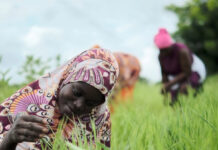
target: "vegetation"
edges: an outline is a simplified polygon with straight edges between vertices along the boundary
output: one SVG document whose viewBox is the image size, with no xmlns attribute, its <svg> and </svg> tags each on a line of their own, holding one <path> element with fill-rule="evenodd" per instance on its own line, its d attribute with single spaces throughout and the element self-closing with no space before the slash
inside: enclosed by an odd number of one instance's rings
<svg viewBox="0 0 218 150">
<path fill-rule="evenodd" d="M 190 0 L 183 6 L 181 6 L 171 5 L 167 7 L 170 11 L 174 12 L 178 17 L 179 21 L 177 25 L 178 29 L 174 34 L 174 36 L 177 41 L 186 43 L 190 49 L 196 53 L 197 55 L 201 57 L 206 64 L 209 73 L 212 73 L 217 72 L 217 65 L 216 65 L 218 57 L 218 33 L 218 1 L 216 0 Z"/>
<path fill-rule="evenodd" d="M 163 105 L 163 98 L 160 94 L 160 89 L 159 85 L 148 85 L 142 82 L 139 82 L 136 87 L 134 96 L 134 100 L 119 104 L 115 106 L 115 111 L 112 115 L 112 149 L 127 150 L 167 150 L 165 149 L 174 150 L 203 150 L 207 149 L 214 150 L 218 150 L 218 118 L 217 120 L 218 112 L 218 94 L 215 90 L 218 82 L 218 74 L 209 78 L 204 85 L 204 91 L 194 98 L 191 89 L 188 97 L 180 97 L 180 106 L 179 104 L 173 108 L 168 106 Z M 0 98 L 2 100 L 9 96 L 20 87 L 15 86 L 0 86 L 1 93 Z M 64 143 L 62 140 L 55 140 L 54 147 L 59 150 L 63 149 L 65 150 L 68 143 Z M 74 145 L 70 145 L 75 149 L 81 150 L 83 148 L 78 148 Z M 56 139 L 61 139 L 59 133 Z"/>
<path fill-rule="evenodd" d="M 218 113 L 217 106 L 218 108 L 218 93 L 214 90 L 218 81 L 218 76 L 216 75 L 208 79 L 204 86 L 204 92 L 200 93 L 195 99 L 193 96 L 193 91 L 189 90 L 189 97 L 180 97 L 180 104 L 179 104 L 173 108 L 163 105 L 163 98 L 160 94 L 160 87 L 152 85 L 150 86 L 140 83 L 137 84 L 134 97 L 134 100 L 124 104 L 123 103 L 117 106 L 115 112 L 112 116 L 112 149 L 139 150 L 167 150 L 165 149 L 174 150 L 203 150 L 207 149 L 214 150 L 218 149 L 218 134 L 217 129 L 218 125 L 218 121 L 217 117 Z"/>
<path fill-rule="evenodd" d="M 56 67 L 60 66 L 61 56 L 59 55 L 56 56 L 55 59 L 49 58 L 47 60 L 43 60 L 40 57 L 36 58 L 32 55 L 27 55 L 26 58 L 25 62 L 21 68 L 18 72 L 20 75 L 24 76 L 25 80 L 24 83 L 29 83 L 35 80 L 39 77 L 43 75 L 49 70 L 50 70 L 51 66 L 51 62 L 57 64 L 55 65 Z"/>
</svg>

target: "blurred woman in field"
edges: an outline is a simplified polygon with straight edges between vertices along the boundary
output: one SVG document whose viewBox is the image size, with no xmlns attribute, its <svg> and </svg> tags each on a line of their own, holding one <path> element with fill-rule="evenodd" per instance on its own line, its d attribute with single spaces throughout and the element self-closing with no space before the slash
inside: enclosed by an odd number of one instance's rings
<svg viewBox="0 0 218 150">
<path fill-rule="evenodd" d="M 118 63 L 120 72 L 119 73 L 118 81 L 116 85 L 114 93 L 116 94 L 120 93 L 121 99 L 121 100 L 132 99 L 133 99 L 133 93 L 135 85 L 139 77 L 139 74 L 141 69 L 139 61 L 136 57 L 130 54 L 125 53 L 121 52 L 115 52 L 114 55 L 115 56 Z"/>
<path fill-rule="evenodd" d="M 201 86 L 204 79 L 205 79 L 206 73 L 205 67 L 203 63 L 197 56 L 193 54 L 189 48 L 184 44 L 180 43 L 174 43 L 171 37 L 166 29 L 162 28 L 160 28 L 158 33 L 159 34 L 155 35 L 154 41 L 156 45 L 159 49 L 160 50 L 159 59 L 162 75 L 162 82 L 163 84 L 162 93 L 165 94 L 168 92 L 172 93 L 171 94 L 171 104 L 173 104 L 177 99 L 178 93 L 187 94 L 188 94 L 187 88 L 189 84 L 194 90 L 195 88 L 196 92 Z"/>
<path fill-rule="evenodd" d="M 95 48 L 83 52 L 52 72 L 31 83 L 18 91 L 10 97 L 5 100 L 0 106 L 0 150 L 12 150 L 16 149 L 21 150 L 31 149 L 38 150 L 42 149 L 40 142 L 40 138 L 50 142 L 54 141 L 56 132 L 60 123 L 65 119 L 66 123 L 63 127 L 62 132 L 63 138 L 67 141 L 72 142 L 72 139 L 78 142 L 77 136 L 74 133 L 76 126 L 82 141 L 87 139 L 90 144 L 95 144 L 96 141 L 93 134 L 96 133 L 97 141 L 103 144 L 107 147 L 110 147 L 111 125 L 110 118 L 110 114 L 107 107 L 107 100 L 113 88 L 119 73 L 117 61 L 111 52 L 100 48 Z M 95 132 L 92 127 L 91 120 L 93 120 L 95 124 Z"/>
</svg>

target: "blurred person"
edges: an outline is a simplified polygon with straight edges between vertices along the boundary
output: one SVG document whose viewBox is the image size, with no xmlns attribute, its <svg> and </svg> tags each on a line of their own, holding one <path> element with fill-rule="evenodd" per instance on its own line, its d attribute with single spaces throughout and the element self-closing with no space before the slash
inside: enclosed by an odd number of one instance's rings
<svg viewBox="0 0 218 150">
<path fill-rule="evenodd" d="M 125 53 L 121 52 L 115 52 L 113 53 L 118 63 L 119 67 L 119 74 L 118 81 L 115 87 L 115 92 L 114 90 L 115 94 L 117 89 L 118 94 L 119 93 L 120 93 L 121 99 L 124 100 L 129 99 L 133 99 L 133 93 L 135 85 L 139 77 L 139 74 L 141 69 L 139 61 L 136 57 L 130 54 Z"/>
<path fill-rule="evenodd" d="M 161 68 L 162 76 L 162 80 L 163 86 L 161 91 L 163 95 L 169 92 L 171 93 L 171 105 L 172 105 L 176 102 L 178 97 L 178 93 L 181 93 L 187 95 L 188 93 L 187 88 L 189 84 L 196 91 L 195 94 L 196 95 L 202 85 L 203 82 L 206 76 L 206 72 L 204 63 L 194 54 L 192 52 L 185 44 L 181 43 L 173 42 L 173 41 L 167 30 L 163 28 L 161 28 L 154 38 L 155 45 L 159 48 L 160 52 L 159 56 L 159 60 Z"/>
<path fill-rule="evenodd" d="M 97 44 L 92 47 L 93 48 L 102 48 Z"/>
<path fill-rule="evenodd" d="M 86 132 L 81 136 L 86 136 L 90 144 L 95 144 L 93 133 L 96 133 L 97 139 L 107 147 L 110 147 L 111 128 L 110 113 L 107 107 L 107 101 L 110 94 L 118 77 L 119 70 L 117 62 L 112 53 L 106 50 L 99 48 L 94 48 L 83 52 L 70 60 L 65 64 L 58 68 L 54 71 L 43 76 L 19 90 L 0 105 L 0 150 L 24 150 L 29 149 L 40 150 L 42 148 L 39 140 L 44 138 L 52 142 L 54 138 L 54 134 L 57 130 L 59 124 L 62 120 L 66 120 L 66 124 L 63 126 L 62 135 L 65 140 L 72 142 L 72 138 L 76 138 L 73 129 L 77 124 L 81 133 Z M 92 130 L 91 120 L 93 120 L 95 124 L 95 131 Z"/>
</svg>

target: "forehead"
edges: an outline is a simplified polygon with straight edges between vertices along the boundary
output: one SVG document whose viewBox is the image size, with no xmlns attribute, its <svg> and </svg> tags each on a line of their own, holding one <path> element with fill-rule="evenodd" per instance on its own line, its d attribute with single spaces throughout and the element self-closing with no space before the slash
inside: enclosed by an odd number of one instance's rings
<svg viewBox="0 0 218 150">
<path fill-rule="evenodd" d="M 83 94 L 84 92 L 86 96 L 90 98 L 101 98 L 105 97 L 103 95 L 99 90 L 92 86 L 84 82 L 80 81 L 76 82 L 69 83 L 73 86 L 70 87 L 74 88 L 76 86 L 78 88 L 80 89 L 78 90 L 82 90 Z"/>
</svg>

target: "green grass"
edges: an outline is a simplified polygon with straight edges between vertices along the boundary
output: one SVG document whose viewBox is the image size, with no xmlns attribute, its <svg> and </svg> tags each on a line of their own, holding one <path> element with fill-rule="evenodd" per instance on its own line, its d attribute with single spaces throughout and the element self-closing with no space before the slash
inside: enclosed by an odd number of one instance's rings
<svg viewBox="0 0 218 150">
<path fill-rule="evenodd" d="M 188 97 L 180 97 L 181 105 L 178 105 L 173 108 L 168 106 L 163 105 L 163 98 L 160 94 L 160 85 L 149 85 L 141 83 L 137 84 L 134 95 L 134 100 L 116 106 L 115 111 L 111 118 L 112 122 L 112 149 L 115 150 L 218 150 L 218 93 L 217 91 L 218 75 L 208 78 L 204 86 L 204 92 L 200 93 L 195 99 L 190 93 Z M 15 92 L 17 87 L 0 87 L 0 99 L 3 99 Z"/>
<path fill-rule="evenodd" d="M 181 104 L 173 108 L 169 107 L 163 105 L 163 98 L 160 94 L 160 86 L 150 86 L 140 83 L 138 83 L 135 91 L 134 100 L 127 103 L 117 106 L 116 111 L 112 116 L 112 149 L 127 150 L 214 150 L 218 150 L 218 117 L 218 94 L 217 90 L 218 76 L 214 76 L 207 80 L 204 86 L 204 91 L 195 98 L 190 93 L 188 97 L 180 97 Z"/>
</svg>

